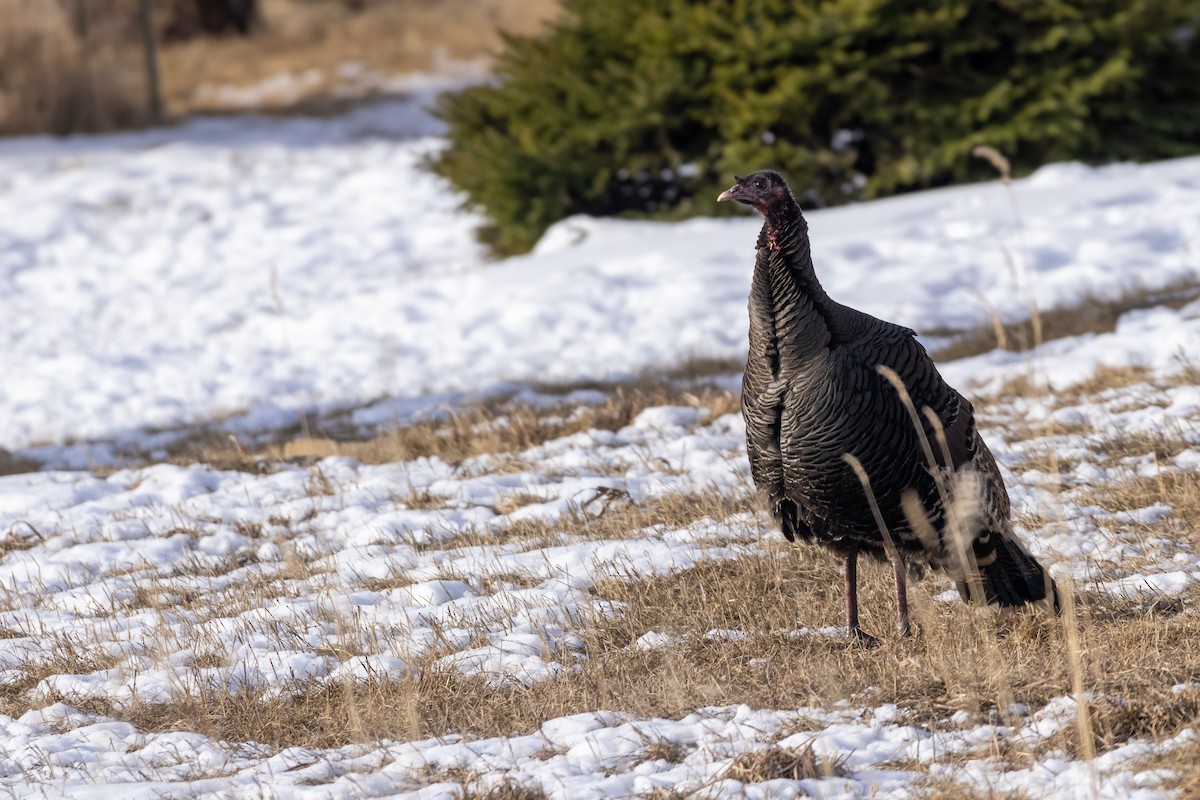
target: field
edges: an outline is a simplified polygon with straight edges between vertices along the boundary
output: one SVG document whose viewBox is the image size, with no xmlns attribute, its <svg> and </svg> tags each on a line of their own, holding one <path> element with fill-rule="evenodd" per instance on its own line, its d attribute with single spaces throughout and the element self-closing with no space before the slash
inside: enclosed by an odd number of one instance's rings
<svg viewBox="0 0 1200 800">
<path fill-rule="evenodd" d="M 165 46 L 162 57 L 163 91 L 169 111 L 178 115 L 207 111 L 320 109 L 333 110 L 341 99 L 380 93 L 393 94 L 408 89 L 406 75 L 415 72 L 437 72 L 450 77 L 477 79 L 484 76 L 501 41 L 500 33 L 535 34 L 557 12 L 557 0 L 364 0 L 356 4 L 331 0 L 260 0 L 264 28 L 253 37 L 198 38 Z"/>
<path fill-rule="evenodd" d="M 413 90 L 412 73 L 434 73 L 446 85 L 484 79 L 503 34 L 536 34 L 558 10 L 554 0 L 258 0 L 261 22 L 251 36 L 172 38 L 170 31 L 183 18 L 170 12 L 181 3 L 156 2 L 162 101 L 167 118 L 186 118 L 197 113 L 335 113 L 363 97 L 405 95 Z M 51 132 L 57 134 L 116 130 L 147 125 L 150 121 L 144 60 L 138 26 L 138 0 L 0 0 L 0 76 L 0 134 Z"/>
<path fill-rule="evenodd" d="M 1200 794 L 1200 554 L 1200 221 L 1200 159 L 1097 169 L 1062 163 L 1011 184 L 987 183 L 809 214 L 817 268 L 834 298 L 918 329 L 951 383 L 968 393 L 1005 474 L 1023 537 L 1074 599 L 1062 617 L 969 608 L 935 575 L 913 590 L 915 637 L 894 637 L 887 571 L 864 567 L 863 624 L 883 640 L 875 649 L 846 641 L 837 564 L 823 553 L 788 545 L 768 523 L 750 487 L 737 399 L 756 218 L 663 224 L 575 218 L 557 225 L 530 256 L 488 262 L 452 189 L 418 168 L 442 142 L 418 95 L 328 118 L 198 120 L 175 129 L 61 141 L 33 138 L 0 142 L 0 308 L 6 371 L 0 385 L 0 787 L 11 796 L 167 797 L 675 798 L 680 797 L 1162 797 Z"/>
</svg>

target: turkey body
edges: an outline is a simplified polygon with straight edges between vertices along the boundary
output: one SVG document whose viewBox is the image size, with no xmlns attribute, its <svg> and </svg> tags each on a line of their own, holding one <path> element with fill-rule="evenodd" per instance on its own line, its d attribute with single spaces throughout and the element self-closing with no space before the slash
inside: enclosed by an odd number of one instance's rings
<svg viewBox="0 0 1200 800">
<path fill-rule="evenodd" d="M 834 302 L 823 290 L 813 269 L 806 221 L 781 176 L 757 172 L 723 195 L 745 193 L 766 217 L 758 242 L 749 304 L 750 346 L 743 379 L 742 405 L 752 477 L 786 538 L 821 544 L 847 559 L 847 623 L 858 632 L 854 561 L 860 552 L 894 563 L 902 632 L 908 628 L 904 575 L 927 565 L 951 575 L 966 600 L 974 587 L 980 601 L 1018 606 L 1054 594 L 1053 583 L 1011 530 L 1009 498 L 995 460 L 977 431 L 971 404 L 944 381 L 913 331 Z M 911 401 L 909 406 L 893 380 L 901 384 Z"/>
</svg>

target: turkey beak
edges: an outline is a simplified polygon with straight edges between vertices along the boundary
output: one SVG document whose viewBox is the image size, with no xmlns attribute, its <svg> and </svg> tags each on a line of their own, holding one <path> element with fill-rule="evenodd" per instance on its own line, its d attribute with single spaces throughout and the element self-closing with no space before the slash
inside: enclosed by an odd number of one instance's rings
<svg viewBox="0 0 1200 800">
<path fill-rule="evenodd" d="M 739 184 L 735 184 L 734 186 L 720 194 L 717 198 L 718 202 L 725 201 L 736 201 L 741 199 L 741 194 L 742 186 Z"/>
</svg>

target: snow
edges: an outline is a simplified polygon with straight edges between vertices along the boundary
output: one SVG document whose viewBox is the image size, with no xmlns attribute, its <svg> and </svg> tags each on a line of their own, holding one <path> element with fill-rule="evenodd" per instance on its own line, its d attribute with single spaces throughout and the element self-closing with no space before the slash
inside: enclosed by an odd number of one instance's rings
<svg viewBox="0 0 1200 800">
<path fill-rule="evenodd" d="M 697 220 L 674 225 L 576 218 L 558 224 L 531 255 L 490 264 L 470 233 L 480 220 L 457 209 L 463 198 L 417 165 L 442 145 L 435 137 L 396 140 L 394 133 L 431 133 L 430 123 L 412 102 L 368 106 L 334 120 L 203 120 L 163 131 L 68 140 L 28 139 L 0 143 L 0 304 L 8 376 L 0 395 L 0 447 L 16 452 L 35 443 L 139 439 L 148 431 L 222 418 L 234 432 L 284 426 L 307 412 L 357 407 L 387 397 L 387 404 L 358 417 L 362 423 L 385 424 L 458 398 L 499 393 L 530 381 L 567 381 L 627 375 L 693 355 L 740 356 L 745 348 L 744 310 L 757 219 Z M 833 297 L 920 330 L 984 322 L 994 310 L 1024 314 L 1032 297 L 1041 308 L 1134 285 L 1159 287 L 1200 273 L 1195 244 L 1200 227 L 1200 157 L 1144 166 L 1053 165 L 1014 185 L 1019 213 L 1001 183 L 986 183 L 808 214 L 818 268 Z M 1131 350 L 1112 352 L 1098 339 L 1094 359 L 1163 361 L 1194 341 L 1194 315 L 1171 323 L 1156 316 L 1182 314 L 1165 309 L 1128 320 Z M 105 462 L 107 450 L 97 444 L 74 463 Z M 1152 341 L 1164 326 L 1175 331 L 1171 342 Z"/>
<path fill-rule="evenodd" d="M 603 711 L 548 720 L 536 734 L 465 742 L 454 738 L 320 750 L 292 748 L 276 753 L 180 733 L 140 734 L 129 724 L 106 721 L 57 704 L 14 720 L 0 719 L 13 748 L 0 755 L 0 774 L 20 774 L 22 783 L 9 785 L 15 797 L 43 797 L 54 787 L 69 787 L 70 796 L 90 796 L 79 780 L 97 768 L 134 797 L 163 797 L 183 790 L 187 796 L 257 796 L 265 785 L 280 799 L 369 797 L 450 798 L 462 796 L 458 782 L 428 777 L 457 768 L 474 772 L 483 787 L 507 780 L 541 788 L 550 797 L 589 799 L 642 796 L 660 787 L 705 797 L 771 798 L 809 796 L 836 798 L 904 796 L 917 773 L 889 765 L 901 760 L 936 766 L 936 758 L 951 754 L 984 755 L 998 737 L 1010 735 L 1035 744 L 1074 719 L 1074 701 L 1059 697 L 1017 731 L 991 724 L 935 734 L 903 722 L 894 707 L 829 711 L 810 707 L 786 712 L 749 709 L 745 706 L 704 708 L 679 720 L 637 718 Z M 1158 775 L 1125 771 L 1125 765 L 1193 738 L 1182 735 L 1179 741 L 1155 745 L 1133 742 L 1102 755 L 1091 765 L 1054 757 L 1033 767 L 1010 769 L 986 757 L 972 761 L 956 775 L 1003 793 L 1021 791 L 1033 797 L 1126 798 L 1153 800 L 1164 795 L 1152 786 Z M 759 750 L 796 720 L 822 723 L 822 731 L 783 736 L 776 746 L 785 749 L 805 749 L 844 760 L 848 776 L 748 784 L 722 776 L 739 754 Z M 654 742 L 668 742 L 688 753 L 679 764 L 645 760 L 643 753 Z"/>
<path fill-rule="evenodd" d="M 91 650 L 123 658 L 119 666 L 84 676 L 55 676 L 42 681 L 35 690 L 45 696 L 104 698 L 120 706 L 139 698 L 165 702 L 175 693 L 210 684 L 285 690 L 312 678 L 370 674 L 372 664 L 393 675 L 437 647 L 450 650 L 437 663 L 504 684 L 533 682 L 562 669 L 556 658 L 576 645 L 572 625 L 591 614 L 611 611 L 588 591 L 599 578 L 633 579 L 682 571 L 703 560 L 734 558 L 753 551 L 762 529 L 753 517 L 698 521 L 685 529 L 632 531 L 619 540 L 541 542 L 536 548 L 519 541 L 469 546 L 455 540 L 480 527 L 499 531 L 523 515 L 490 509 L 502 496 L 483 456 L 459 470 L 479 477 L 455 477 L 445 463 L 430 460 L 370 467 L 342 458 L 326 458 L 311 469 L 286 466 L 267 476 L 165 465 L 122 471 L 102 479 L 86 473 L 49 472 L 0 477 L 0 531 L 38 531 L 37 542 L 0 560 L 0 593 L 14 599 L 0 614 L 0 628 L 22 631 L 19 638 L 0 639 L 0 664 L 22 660 L 39 636 L 88 643 Z M 745 478 L 739 419 L 731 415 L 704 426 L 696 409 L 660 408 L 640 415 L 633 425 L 602 438 L 580 435 L 522 454 L 536 468 L 504 475 L 504 487 L 538 483 L 555 520 L 599 486 L 616 482 L 633 499 L 702 487 L 733 487 Z M 237 590 L 248 582 L 279 576 L 288 569 L 286 550 L 304 557 L 316 574 L 296 584 L 304 593 L 252 609 Z M 361 638 L 388 644 L 350 667 L 270 634 L 282 623 L 297 630 L 308 649 L 336 645 L 341 627 L 356 627 Z M 213 599 L 209 608 L 159 618 L 140 593 L 150 587 L 169 597 L 200 589 Z M 553 481 L 537 471 L 545 462 L 586 456 L 596 463 L 625 466 L 623 475 L 567 475 Z M 434 513 L 405 507 L 403 488 L 424 481 L 453 501 Z M 227 654 L 231 662 L 221 670 L 196 666 L 198 649 Z M 645 452 L 669 454 L 674 474 L 646 466 Z M 114 608 L 129 612 L 120 625 L 96 626 Z M 313 496 L 311 480 L 319 473 L 335 494 Z M 491 631 L 482 645 L 471 632 L 481 625 Z M 503 583 L 495 592 L 482 589 L 497 578 Z M 516 575 L 530 585 L 502 585 Z M 344 618 L 344 624 L 322 619 L 330 613 Z M 362 589 L 376 581 L 392 588 Z"/>
<path fill-rule="evenodd" d="M 1143 311 L 1132 311 L 1122 316 L 1114 332 L 1047 342 L 1036 352 L 1034 377 L 1052 389 L 1062 389 L 1090 377 L 1098 367 L 1141 367 L 1165 374 L 1176 374 L 1193 365 L 1191 354 L 1200 352 L 1200 300 L 1178 309 L 1159 307 Z M 1028 374 L 1031 361 L 1028 356 L 1009 352 L 995 352 L 949 364 L 943 372 L 952 383 L 970 384 L 981 390 L 997 388 L 1014 376 Z M 1196 389 L 1188 386 L 1181 393 L 1194 409 L 1196 401 Z"/>
<path fill-rule="evenodd" d="M 41 797 L 63 787 L 81 797 L 95 781 L 124 785 L 136 797 L 242 795 L 266 783 L 278 797 L 457 797 L 457 780 L 430 783 L 429 775 L 468 765 L 484 785 L 509 778 L 562 798 L 627 796 L 661 787 L 688 787 L 702 796 L 904 796 L 923 776 L 895 763 L 926 764 L 935 775 L 949 753 L 966 758 L 966 767 L 946 776 L 1033 797 L 1161 797 L 1161 776 L 1138 769 L 1143 759 L 1184 742 L 1130 741 L 1087 764 L 1054 754 L 1027 768 L 995 762 L 988 753 L 998 737 L 1035 745 L 1073 720 L 1074 702 L 1065 697 L 1021 718 L 1020 730 L 962 717 L 943 731 L 905 723 L 902 708 L 702 709 L 681 719 L 644 719 L 601 712 L 545 722 L 539 734 L 483 740 L 450 737 L 412 742 L 377 742 L 323 751 L 218 741 L 190 733 L 142 733 L 127 723 L 74 710 L 90 698 L 116 709 L 207 691 L 255 691 L 282 696 L 302 685 L 404 678 L 426 667 L 482 676 L 499 687 L 534 683 L 563 673 L 580 653 L 579 627 L 621 609 L 592 592 L 599 578 L 627 580 L 677 572 L 704 560 L 747 557 L 761 547 L 763 524 L 749 513 L 672 530 L 657 526 L 612 540 L 576 540 L 551 532 L 546 541 L 469 544 L 459 539 L 481 528 L 499 531 L 522 510 L 502 515 L 492 507 L 508 490 L 534 485 L 552 522 L 601 485 L 620 487 L 634 500 L 707 485 L 735 490 L 747 480 L 739 416 L 710 417 L 693 407 L 649 408 L 617 432 L 595 431 L 555 440 L 519 455 L 527 471 L 494 474 L 485 455 L 453 468 L 435 459 L 372 466 L 337 457 L 260 475 L 162 464 L 99 476 L 83 472 L 46 472 L 0 477 L 0 530 L 23 545 L 0 559 L 0 629 L 20 633 L 0 641 L 0 681 L 19 684 L 59 658 L 54 643 L 68 642 L 105 660 L 95 670 L 42 677 L 29 693 L 33 710 L 16 719 L 0 717 L 0 783 L 17 797 Z M 1056 573 L 1089 577 L 1103 563 L 1116 578 L 1093 587 L 1115 595 L 1149 599 L 1200 579 L 1200 559 L 1185 551 L 1131 568 L 1161 545 L 1150 539 L 1100 535 L 1088 510 L 1066 502 L 1067 517 L 1029 540 Z M 743 785 L 723 776 L 737 754 L 766 746 L 775 737 L 781 747 L 806 747 L 846 762 L 845 777 Z M 1034 512 L 1045 500 L 1038 486 L 1009 478 L 1018 513 Z M 656 740 L 675 743 L 687 754 L 678 764 L 643 759 L 645 747 Z M 404 498 L 416 486 L 433 487 L 447 502 L 439 509 L 407 508 Z M 680 645 L 678 638 L 648 630 L 635 643 L 646 650 Z M 1133 526 L 1159 520 L 1168 509 L 1154 505 L 1122 516 Z M 743 630 L 711 629 L 702 638 L 713 642 L 745 640 Z M 790 636 L 845 637 L 844 628 L 798 628 Z M 994 441 L 1003 464 L 1021 457 L 1023 444 Z M 797 717 L 820 722 L 819 731 L 782 736 Z M 275 580 L 279 597 L 252 595 L 245 587 Z M 556 471 L 563 464 L 591 464 L 600 471 Z M 173 604 L 199 591 L 206 602 L 195 606 Z M 318 473 L 329 494 L 313 494 Z"/>
<path fill-rule="evenodd" d="M 914 796 L 926 771 L 986 789 L 1038 797 L 1164 798 L 1163 776 L 1142 766 L 1147 757 L 1193 741 L 1190 729 L 1167 741 L 1129 740 L 1089 763 L 1055 752 L 1018 766 L 993 757 L 993 744 L 1006 736 L 1033 747 L 1076 719 L 1072 697 L 984 721 L 959 711 L 934 727 L 912 723 L 898 706 L 775 709 L 706 706 L 678 719 L 648 719 L 601 710 L 547 721 L 530 736 L 379 741 L 325 750 L 220 741 L 189 731 L 154 733 L 82 708 L 126 709 L 205 692 L 250 691 L 281 698 L 301 687 L 405 679 L 430 668 L 481 678 L 500 691 L 567 674 L 585 658 L 583 628 L 623 611 L 596 588 L 763 553 L 764 522 L 750 512 L 742 419 L 686 405 L 647 408 L 619 431 L 588 430 L 528 449 L 503 468 L 489 455 L 452 465 L 435 457 L 372 466 L 338 456 L 251 473 L 158 463 L 173 437 L 200 423 L 242 438 L 294 424 L 301 414 L 346 411 L 348 422 L 368 430 L 507 392 L 540 404 L 539 383 L 625 377 L 693 355 L 742 356 L 755 219 L 697 220 L 675 224 L 572 218 L 552 228 L 530 255 L 491 263 L 470 235 L 478 220 L 451 188 L 418 167 L 444 143 L 415 98 L 364 106 L 336 119 L 199 120 L 174 129 L 65 140 L 0 142 L 0 341 L 8 366 L 0 386 L 0 449 L 46 461 L 48 470 L 0 476 L 0 690 L 19 686 L 31 710 L 0 720 L 0 786 L 14 796 L 244 797 L 458 797 L 464 790 L 451 768 L 471 767 L 479 789 L 509 778 L 562 798 L 629 796 L 668 787 L 700 796 L 797 797 Z M 1142 166 L 1051 165 L 1011 187 L 992 182 L 808 214 L 819 271 L 835 298 L 924 331 L 1125 290 L 1200 279 L 1200 157 Z M 1125 314 L 1114 332 L 1051 341 L 1032 354 L 992 353 L 944 365 L 950 383 L 982 393 L 1029 374 L 1059 390 L 1105 366 L 1146 368 L 1147 380 L 1127 389 L 1058 405 L 1006 397 L 1009 416 L 1088 430 L 1023 440 L 995 421 L 984 431 L 1005 472 L 1013 502 L 1035 555 L 1092 591 L 1139 602 L 1184 594 L 1200 580 L 1200 558 L 1185 543 L 1145 531 L 1174 517 L 1164 502 L 1113 514 L 1095 506 L 1089 487 L 1122 477 L 1185 474 L 1200 464 L 1200 390 L 1180 378 L 1200 344 L 1200 302 Z M 617 506 L 686 491 L 747 495 L 746 513 L 587 538 L 564 532 L 567 516 L 607 513 L 586 501 L 605 490 Z M 809 748 L 845 763 L 845 776 L 743 785 L 724 774 L 739 754 L 766 747 Z M 1146 452 L 1114 464 L 1095 454 L 1088 436 L 1152 433 L 1175 429 L 1190 447 L 1164 460 Z M 748 632 L 717 627 L 692 640 L 645 630 L 632 647 L 652 651 L 688 644 L 746 642 Z M 1074 462 L 1065 476 L 1015 468 L 1040 446 Z M 845 629 L 796 624 L 786 636 L 843 638 Z M 680 746 L 680 762 L 642 758 L 652 741 Z M 603 402 L 605 394 L 586 388 L 561 396 L 564 406 Z M 544 533 L 523 539 L 514 524 L 538 520 Z M 533 502 L 503 514 L 501 502 L 518 492 Z"/>
</svg>

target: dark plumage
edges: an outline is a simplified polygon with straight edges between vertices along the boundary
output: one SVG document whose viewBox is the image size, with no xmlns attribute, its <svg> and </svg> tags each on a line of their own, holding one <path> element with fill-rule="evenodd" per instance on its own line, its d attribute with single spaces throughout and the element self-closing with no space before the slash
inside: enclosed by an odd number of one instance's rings
<svg viewBox="0 0 1200 800">
<path fill-rule="evenodd" d="M 857 622 L 856 561 L 859 552 L 892 562 L 896 578 L 899 628 L 909 633 L 905 576 L 927 564 L 956 579 L 961 596 L 1012 607 L 1051 597 L 1057 608 L 1057 591 L 1045 570 L 1027 551 L 1011 529 L 1009 499 L 995 461 L 976 429 L 971 403 L 946 384 L 912 330 L 876 318 L 833 301 L 823 290 L 812 265 L 807 224 L 782 176 L 766 170 L 742 179 L 719 197 L 752 206 L 764 215 L 749 302 L 750 348 L 743 380 L 742 404 L 752 476 L 787 540 L 814 541 L 845 557 L 847 624 L 853 634 L 866 639 Z M 912 403 L 907 406 L 896 383 L 901 383 Z"/>
</svg>

